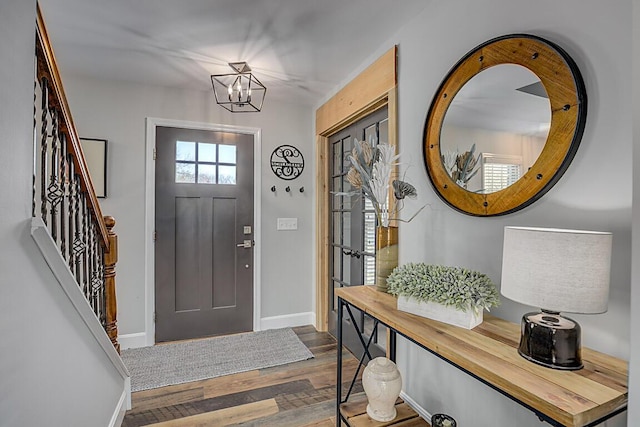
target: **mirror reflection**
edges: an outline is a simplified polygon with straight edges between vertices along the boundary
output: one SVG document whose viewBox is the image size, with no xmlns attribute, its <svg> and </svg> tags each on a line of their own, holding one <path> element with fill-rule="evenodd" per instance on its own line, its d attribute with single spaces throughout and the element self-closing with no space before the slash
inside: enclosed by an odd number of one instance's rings
<svg viewBox="0 0 640 427">
<path fill-rule="evenodd" d="M 551 108 L 547 93 L 539 78 L 527 68 L 517 64 L 500 64 L 482 71 L 469 80 L 455 96 L 446 112 L 440 136 L 440 153 L 445 170 L 459 186 L 471 192 L 485 194 L 501 190 L 515 183 L 536 161 L 545 146 L 551 122 Z"/>
</svg>

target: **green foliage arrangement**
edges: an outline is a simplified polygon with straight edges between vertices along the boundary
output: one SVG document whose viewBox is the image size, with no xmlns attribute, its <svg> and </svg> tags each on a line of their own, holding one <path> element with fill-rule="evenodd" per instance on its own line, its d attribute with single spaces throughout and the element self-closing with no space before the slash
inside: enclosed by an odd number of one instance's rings
<svg viewBox="0 0 640 427">
<path fill-rule="evenodd" d="M 477 312 L 500 304 L 499 294 L 494 283 L 484 274 L 459 267 L 453 267 L 434 265 L 428 265 L 424 263 L 408 263 L 394 269 L 387 280 L 388 292 L 393 295 L 411 297 L 423 302 L 432 302 L 454 307 L 465 312 L 471 309 Z"/>
</svg>

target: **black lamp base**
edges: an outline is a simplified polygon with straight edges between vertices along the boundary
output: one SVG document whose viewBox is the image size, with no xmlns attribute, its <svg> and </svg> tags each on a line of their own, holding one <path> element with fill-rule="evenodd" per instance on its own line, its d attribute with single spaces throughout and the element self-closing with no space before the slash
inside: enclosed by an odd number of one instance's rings
<svg viewBox="0 0 640 427">
<path fill-rule="evenodd" d="M 563 370 L 578 370 L 582 368 L 580 337 L 581 331 L 579 324 L 573 320 L 562 316 L 558 313 L 543 310 L 542 312 L 533 312 L 525 314 L 522 319 L 521 330 L 521 338 L 518 351 L 521 356 L 530 361 L 549 368 Z"/>
</svg>

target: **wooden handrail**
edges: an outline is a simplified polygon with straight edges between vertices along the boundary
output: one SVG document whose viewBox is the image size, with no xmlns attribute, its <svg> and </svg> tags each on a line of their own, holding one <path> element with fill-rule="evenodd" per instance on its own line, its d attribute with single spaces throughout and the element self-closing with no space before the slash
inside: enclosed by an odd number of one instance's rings
<svg viewBox="0 0 640 427">
<path fill-rule="evenodd" d="M 49 101 L 54 104 L 63 117 L 59 127 L 65 134 L 69 152 L 73 153 L 74 165 L 81 178 L 81 188 L 86 194 L 88 205 L 99 229 L 101 237 L 101 242 L 107 253 L 109 249 L 109 240 L 107 228 L 94 189 L 85 158 L 71 114 L 70 109 L 63 88 L 54 53 L 52 49 L 39 4 L 37 4 L 37 27 L 36 54 L 38 58 L 38 78 L 45 77 L 49 80 L 53 94 Z"/>
<path fill-rule="evenodd" d="M 33 217 L 40 216 L 60 254 L 68 266 L 82 292 L 115 348 L 119 353 L 115 280 L 116 272 L 115 268 L 118 257 L 117 236 L 113 231 L 115 220 L 111 217 L 103 217 L 93 184 L 62 84 L 56 61 L 39 4 L 37 14 L 35 54 L 37 67 L 34 85 L 34 140 Z M 38 203 L 41 209 L 37 213 Z"/>
</svg>

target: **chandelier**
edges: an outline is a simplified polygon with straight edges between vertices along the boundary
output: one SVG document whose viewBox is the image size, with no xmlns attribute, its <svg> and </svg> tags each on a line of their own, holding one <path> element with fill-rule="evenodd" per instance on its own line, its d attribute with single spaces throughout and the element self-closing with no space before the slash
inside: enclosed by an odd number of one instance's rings
<svg viewBox="0 0 640 427">
<path fill-rule="evenodd" d="M 231 112 L 257 112 L 261 111 L 266 91 L 266 87 L 251 73 L 251 69 L 246 62 L 234 62 L 228 64 L 234 71 L 234 73 L 215 75 L 211 75 L 211 79 L 216 103 Z"/>
</svg>

